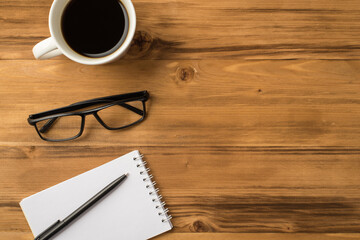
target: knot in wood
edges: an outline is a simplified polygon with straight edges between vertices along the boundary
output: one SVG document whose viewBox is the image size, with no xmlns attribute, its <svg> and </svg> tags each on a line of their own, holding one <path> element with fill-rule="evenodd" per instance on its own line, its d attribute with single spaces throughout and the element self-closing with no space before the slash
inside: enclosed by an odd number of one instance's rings
<svg viewBox="0 0 360 240">
<path fill-rule="evenodd" d="M 144 31 L 136 31 L 130 48 L 127 54 L 136 57 L 140 57 L 145 55 L 152 51 L 151 50 L 153 42 L 153 38 L 148 32 Z"/>
<path fill-rule="evenodd" d="M 195 232 L 209 232 L 209 227 L 204 223 L 203 222 L 198 220 L 199 221 L 195 221 L 193 224 L 193 228 Z"/>
<path fill-rule="evenodd" d="M 176 73 L 176 77 L 178 81 L 187 82 L 188 82 L 194 79 L 195 74 L 196 70 L 192 66 L 189 66 L 185 67 L 180 67 L 178 68 Z"/>
</svg>

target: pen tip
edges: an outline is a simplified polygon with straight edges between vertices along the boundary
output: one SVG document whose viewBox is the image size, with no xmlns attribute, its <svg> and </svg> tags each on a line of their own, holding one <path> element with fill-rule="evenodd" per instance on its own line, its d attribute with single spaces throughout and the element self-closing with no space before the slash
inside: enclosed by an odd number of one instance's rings
<svg viewBox="0 0 360 240">
<path fill-rule="evenodd" d="M 127 177 L 129 174 L 130 173 L 127 173 L 123 174 Z"/>
</svg>

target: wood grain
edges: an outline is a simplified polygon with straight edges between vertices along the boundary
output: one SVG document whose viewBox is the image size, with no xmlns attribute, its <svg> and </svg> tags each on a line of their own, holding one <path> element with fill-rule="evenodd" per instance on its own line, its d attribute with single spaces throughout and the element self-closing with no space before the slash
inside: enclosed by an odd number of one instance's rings
<svg viewBox="0 0 360 240">
<path fill-rule="evenodd" d="M 80 141 L 71 142 L 72 145 L 97 145 L 101 144 L 143 146 L 147 145 L 206 146 L 256 146 L 358 146 L 360 108 L 359 103 L 360 84 L 357 80 L 360 74 L 360 61 L 257 61 L 239 62 L 235 60 L 169 61 L 127 60 L 104 66 L 85 66 L 65 60 L 39 62 L 25 61 L 2 61 L 0 68 L 0 78 L 4 88 L 0 89 L 2 101 L 0 108 L 4 115 L 0 120 L 0 131 L 12 133 L 0 135 L 0 141 L 7 144 L 48 145 L 37 137 L 33 128 L 29 126 L 26 120 L 28 115 L 77 102 L 86 99 L 108 95 L 148 89 L 152 97 L 148 103 L 149 113 L 148 118 L 138 126 L 122 131 L 106 131 L 90 115 L 87 119 L 85 132 Z"/>
<path fill-rule="evenodd" d="M 360 225 L 359 163 L 358 158 L 360 150 L 350 149 L 345 150 L 327 148 L 322 149 L 263 148 L 209 147 L 140 147 L 140 151 L 146 154 L 146 159 L 164 196 L 174 218 L 174 232 L 306 232 L 321 233 L 326 232 L 357 233 Z M 0 223 L 0 230 L 12 225 L 6 230 L 17 230 L 26 231 L 27 227 L 18 203 L 23 197 L 39 191 L 111 160 L 115 154 L 121 155 L 131 150 L 131 147 L 89 147 L 76 147 L 69 146 L 11 147 L 1 147 L 0 151 L 4 153 L 3 166 L 0 173 L 4 180 L 1 184 L 2 194 L 0 201 L 0 215 L 7 216 Z"/>
<path fill-rule="evenodd" d="M 250 234 L 252 233 L 245 234 L 239 233 L 235 234 L 231 233 L 219 233 L 215 234 L 201 233 L 194 234 L 174 233 L 169 233 L 160 236 L 156 239 L 163 240 L 185 240 L 190 239 L 195 236 L 196 240 L 232 240 L 236 239 L 251 240 L 261 240 L 265 239 L 274 240 L 284 240 L 289 239 L 289 234 Z M 358 239 L 360 236 L 359 234 L 292 234 L 292 239 L 297 240 L 305 240 L 309 239 L 318 240 L 349 240 Z M 28 233 L 0 232 L 0 239 L 15 240 L 20 240 L 31 239 L 32 235 Z"/>
<path fill-rule="evenodd" d="M 242 0 L 209 1 L 205 0 L 183 0 L 179 1 L 169 0 L 135 0 L 134 4 L 136 9 L 138 22 L 138 33 L 132 49 L 128 54 L 128 58 L 165 59 L 310 59 L 359 59 L 360 53 L 360 2 L 356 0 L 337 1 L 333 0 L 298 0 L 276 1 L 258 0 L 254 1 Z M 0 59 L 33 59 L 31 51 L 34 44 L 49 36 L 47 18 L 51 1 L 35 0 L 30 4 L 25 1 L 15 0 L 1 0 L 0 5 L 0 22 L 2 27 L 0 34 Z"/>
<path fill-rule="evenodd" d="M 103 66 L 86 66 L 74 63 L 61 56 L 48 61 L 34 61 L 31 51 L 34 44 L 49 36 L 47 19 L 51 1 L 45 0 L 22 1 L 18 0 L 1 0 L 0 6 L 0 240 L 33 239 L 32 235 L 18 203 L 21 199 L 97 166 L 135 149 L 144 153 L 173 217 L 174 230 L 157 238 L 165 240 L 201 239 L 220 240 L 236 239 L 303 240 L 337 240 L 360 239 L 360 144 L 360 96 L 360 2 L 355 0 L 295 0 L 291 1 L 239 0 L 208 1 L 202 0 L 134 0 L 138 21 L 136 34 L 130 50 L 123 60 Z M 146 89 L 152 96 L 147 105 L 149 111 L 147 119 L 137 126 L 119 131 L 106 131 L 91 116 L 87 117 L 85 132 L 79 140 L 60 143 L 50 143 L 40 140 L 35 131 L 27 122 L 28 115 L 86 99 Z"/>
</svg>

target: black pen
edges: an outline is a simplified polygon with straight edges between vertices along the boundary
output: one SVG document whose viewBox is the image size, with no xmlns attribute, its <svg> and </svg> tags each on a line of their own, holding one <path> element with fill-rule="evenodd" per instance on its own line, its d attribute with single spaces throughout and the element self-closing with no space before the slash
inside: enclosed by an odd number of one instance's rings
<svg viewBox="0 0 360 240">
<path fill-rule="evenodd" d="M 99 192 L 86 202 L 77 209 L 63 220 L 59 220 L 53 224 L 35 238 L 35 240 L 47 240 L 49 239 L 68 225 L 79 216 L 92 206 L 99 200 L 109 193 L 111 191 L 117 186 L 124 180 L 125 180 L 128 175 L 129 174 L 125 174 L 123 175 L 112 182 Z"/>
</svg>

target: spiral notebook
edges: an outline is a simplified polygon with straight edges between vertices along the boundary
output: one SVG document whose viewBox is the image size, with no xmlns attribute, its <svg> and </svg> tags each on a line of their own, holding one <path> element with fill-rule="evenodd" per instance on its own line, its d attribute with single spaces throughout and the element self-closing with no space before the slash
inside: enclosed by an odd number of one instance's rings
<svg viewBox="0 0 360 240">
<path fill-rule="evenodd" d="M 171 217 L 168 213 L 168 209 L 164 208 L 165 203 L 162 201 L 151 175 L 149 173 L 149 168 L 146 168 L 146 162 L 142 160 L 142 155 L 136 150 L 96 168 L 49 188 L 22 200 L 20 205 L 28 222 L 34 236 L 38 235 L 48 227 L 58 220 L 62 220 L 85 202 L 115 179 L 125 173 L 129 174 L 126 180 L 119 186 L 53 238 L 57 240 L 117 240 L 121 239 L 132 240 L 139 240 L 148 239 L 170 230 L 172 228 Z"/>
</svg>

